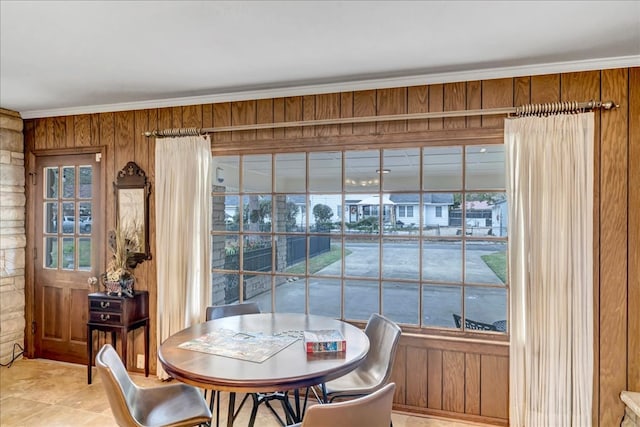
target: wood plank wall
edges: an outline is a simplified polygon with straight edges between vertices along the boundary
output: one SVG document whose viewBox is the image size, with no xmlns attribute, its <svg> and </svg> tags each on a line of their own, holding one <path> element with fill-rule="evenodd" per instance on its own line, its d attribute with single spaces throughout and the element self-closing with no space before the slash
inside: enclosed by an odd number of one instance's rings
<svg viewBox="0 0 640 427">
<path fill-rule="evenodd" d="M 114 201 L 111 184 L 116 173 L 130 160 L 138 162 L 154 184 L 154 140 L 141 137 L 142 131 L 156 128 L 221 126 L 298 120 L 512 106 L 528 103 L 599 99 L 617 101 L 621 107 L 613 112 L 596 112 L 594 261 L 594 305 L 595 321 L 594 425 L 604 426 L 619 425 L 623 410 L 618 395 L 624 389 L 640 390 L 640 188 L 640 69 L 634 68 L 533 76 L 292 97 L 25 120 L 25 153 L 67 150 L 71 152 L 80 147 L 105 147 L 105 165 L 106 229 L 113 228 L 115 217 Z M 447 336 L 425 336 L 406 334 L 401 341 L 393 377 L 397 383 L 396 408 L 412 412 L 442 415 L 507 425 L 508 416 L 508 346 L 499 342 L 467 342 Z M 453 138 L 470 139 L 496 138 L 502 131 L 502 118 L 488 116 L 388 122 L 218 133 L 213 135 L 213 154 L 314 150 L 344 147 L 370 148 L 379 143 L 409 145 L 426 138 L 438 144 Z M 138 287 L 150 291 L 151 312 L 155 313 L 155 260 L 150 260 L 137 267 Z M 152 254 L 155 249 L 154 197 L 151 197 L 150 233 Z M 33 297 L 32 275 L 27 271 L 26 295 L 28 307 Z M 142 353 L 142 338 L 139 332 L 132 340 L 135 350 L 129 354 Z M 156 347 L 155 316 L 151 314 L 152 350 Z M 27 356 L 33 356 L 33 338 L 27 330 Z M 155 349 L 150 364 L 155 368 Z"/>
</svg>

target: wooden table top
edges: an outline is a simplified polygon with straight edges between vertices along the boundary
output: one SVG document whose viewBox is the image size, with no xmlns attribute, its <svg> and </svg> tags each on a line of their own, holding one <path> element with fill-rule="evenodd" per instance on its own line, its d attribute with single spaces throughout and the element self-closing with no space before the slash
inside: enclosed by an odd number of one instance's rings
<svg viewBox="0 0 640 427">
<path fill-rule="evenodd" d="M 347 323 L 329 317 L 288 313 L 262 313 L 221 318 L 192 326 L 169 337 L 161 346 L 158 352 L 159 360 L 167 373 L 180 381 L 200 387 L 226 391 L 255 392 L 283 391 L 315 385 L 340 377 L 357 367 L 364 359 L 369 349 L 369 340 L 363 331 Z M 302 339 L 295 342 L 264 361 L 259 363 L 179 348 L 180 344 L 203 336 L 216 329 L 229 329 L 239 332 L 261 332 L 266 335 L 292 331 L 335 329 L 340 330 L 347 342 L 347 352 L 306 355 Z"/>
</svg>

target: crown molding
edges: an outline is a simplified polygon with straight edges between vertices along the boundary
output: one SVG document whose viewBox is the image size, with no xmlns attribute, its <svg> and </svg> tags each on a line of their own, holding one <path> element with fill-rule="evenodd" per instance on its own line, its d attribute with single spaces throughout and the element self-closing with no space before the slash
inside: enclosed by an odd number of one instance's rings
<svg viewBox="0 0 640 427">
<path fill-rule="evenodd" d="M 25 111 L 20 112 L 22 118 L 27 119 L 95 113 L 123 111 L 215 103 L 321 94 L 410 86 L 503 78 L 608 69 L 640 66 L 640 55 L 628 56 L 530 65 L 427 74 L 408 76 L 360 80 L 347 82 L 297 86 L 232 92 L 208 95 L 151 100 L 132 102 Z"/>
</svg>

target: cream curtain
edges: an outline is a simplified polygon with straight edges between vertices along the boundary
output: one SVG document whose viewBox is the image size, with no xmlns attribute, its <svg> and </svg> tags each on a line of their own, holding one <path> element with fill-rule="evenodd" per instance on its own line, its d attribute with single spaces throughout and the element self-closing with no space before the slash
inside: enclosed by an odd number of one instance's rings
<svg viewBox="0 0 640 427">
<path fill-rule="evenodd" d="M 583 427 L 591 425 L 593 360 L 593 163 L 594 113 L 579 114 L 509 119 L 505 120 L 505 143 L 509 213 L 508 233 L 510 244 L 509 258 L 510 306 L 510 426 L 566 426 Z"/>
<path fill-rule="evenodd" d="M 171 335 L 187 327 L 204 319 L 206 308 L 210 301 L 211 290 L 209 249 L 210 241 L 209 220 L 210 216 L 211 166 L 210 136 L 189 136 L 157 140 L 155 157 L 156 237 L 157 291 L 157 328 L 158 346 Z M 158 361 L 158 377 L 164 380 L 168 377 Z"/>
</svg>

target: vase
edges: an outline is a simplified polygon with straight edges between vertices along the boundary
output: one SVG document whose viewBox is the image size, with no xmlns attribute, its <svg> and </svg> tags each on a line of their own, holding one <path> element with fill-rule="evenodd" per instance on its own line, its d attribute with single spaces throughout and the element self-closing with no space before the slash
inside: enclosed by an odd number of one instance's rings
<svg viewBox="0 0 640 427">
<path fill-rule="evenodd" d="M 114 295 L 130 297 L 134 297 L 134 288 L 133 290 L 135 279 L 133 276 L 122 277 L 117 281 L 108 280 L 104 274 L 103 276 L 103 282 L 105 289 L 105 293 L 108 295 Z"/>
</svg>

